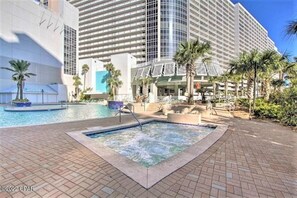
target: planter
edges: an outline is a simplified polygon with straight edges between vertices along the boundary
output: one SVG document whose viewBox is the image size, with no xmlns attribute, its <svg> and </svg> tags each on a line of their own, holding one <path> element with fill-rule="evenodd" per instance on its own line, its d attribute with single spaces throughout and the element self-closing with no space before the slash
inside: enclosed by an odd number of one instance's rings
<svg viewBox="0 0 297 198">
<path fill-rule="evenodd" d="M 119 108 L 123 107 L 123 102 L 121 101 L 108 101 L 108 107 L 111 109 L 121 109 Z"/>
<path fill-rule="evenodd" d="M 30 107 L 31 106 L 31 102 L 13 102 L 16 106 L 17 107 Z"/>
<path fill-rule="evenodd" d="M 168 121 L 173 122 L 179 123 L 192 124 L 200 124 L 201 122 L 201 115 L 200 113 L 196 114 L 188 114 L 172 113 L 168 113 L 167 118 Z"/>
</svg>

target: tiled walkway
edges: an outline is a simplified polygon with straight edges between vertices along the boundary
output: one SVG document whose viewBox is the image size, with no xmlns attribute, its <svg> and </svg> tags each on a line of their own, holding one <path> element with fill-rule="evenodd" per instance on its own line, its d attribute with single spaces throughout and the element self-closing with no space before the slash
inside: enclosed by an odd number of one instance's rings
<svg viewBox="0 0 297 198">
<path fill-rule="evenodd" d="M 6 129 L 0 129 L 0 187 L 15 186 L 19 187 L 26 186 L 33 186 L 34 191 L 17 190 L 13 192 L 0 192 L 0 197 L 90 197 L 94 198 L 99 197 L 211 197 L 297 197 L 297 133 L 285 127 L 269 122 L 226 118 L 220 117 L 221 122 L 229 122 L 229 129 L 222 138 L 203 154 L 175 172 L 165 178 L 148 190 L 145 189 L 112 166 L 68 136 L 65 132 L 80 130 L 94 126 L 105 126 L 117 122 L 115 118 L 63 124 Z M 123 119 L 125 122 L 132 121 L 131 117 Z"/>
</svg>

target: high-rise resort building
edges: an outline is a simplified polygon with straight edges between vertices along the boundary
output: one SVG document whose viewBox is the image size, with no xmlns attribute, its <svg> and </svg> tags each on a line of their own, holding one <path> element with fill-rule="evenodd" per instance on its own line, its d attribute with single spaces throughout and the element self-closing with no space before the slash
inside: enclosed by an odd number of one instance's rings
<svg viewBox="0 0 297 198">
<path fill-rule="evenodd" d="M 252 49 L 258 49 L 262 51 L 266 49 L 270 49 L 272 50 L 276 49 L 273 41 L 268 37 L 268 33 L 266 29 L 244 8 L 241 4 L 236 4 L 235 7 L 235 37 L 236 47 L 235 49 L 237 54 L 244 51 L 249 51 Z"/>
<path fill-rule="evenodd" d="M 0 2 L 0 18 L 1 22 L 0 29 L 0 67 L 10 67 L 9 60 L 24 60 L 30 62 L 29 71 L 37 75 L 25 80 L 24 97 L 35 103 L 48 102 L 56 102 L 70 99 L 73 91 L 73 85 L 72 75 L 77 74 L 78 50 L 78 20 L 79 14 L 78 9 L 65 0 L 5 0 Z M 16 83 L 12 79 L 12 72 L 0 69 L 0 103 L 10 102 L 16 96 Z"/>
<path fill-rule="evenodd" d="M 120 1 L 100 0 L 98 1 L 72 0 L 69 2 L 79 9 L 79 59 L 96 58 L 104 62 L 110 61 L 110 56 L 114 54 L 125 53 L 130 53 L 137 58 L 138 62 L 146 62 L 146 0 Z"/>
<path fill-rule="evenodd" d="M 240 4 L 234 4 L 229 0 L 146 0 L 135 0 L 131 1 L 119 0 L 115 1 L 103 0 L 67 0 L 79 9 L 79 59 L 92 58 L 97 58 L 104 62 L 110 61 L 110 54 L 129 53 L 136 57 L 138 63 L 154 60 L 171 59 L 181 41 L 198 38 L 202 41 L 210 41 L 212 48 L 212 55 L 224 69 L 228 66 L 229 61 L 235 57 L 239 52 L 256 48 L 261 49 L 274 48 L 273 43 L 269 38 L 267 32 L 247 10 Z"/>
<path fill-rule="evenodd" d="M 275 49 L 273 41 L 268 37 L 268 33 L 262 25 L 239 3 L 234 4 L 229 0 L 137 0 L 130 1 L 119 0 L 67 0 L 72 4 L 79 9 L 79 59 L 95 58 L 105 62 L 110 62 L 112 54 L 129 53 L 135 57 L 138 64 L 136 68 L 132 68 L 131 77 L 133 94 L 141 93 L 141 88 L 137 83 L 137 79 L 149 76 L 154 77 L 154 87 L 149 90 L 157 90 L 157 95 L 182 95 L 185 90 L 185 68 L 181 66 L 177 66 L 172 59 L 177 49 L 180 42 L 199 38 L 201 42 L 209 41 L 212 47 L 210 57 L 212 61 L 207 64 L 197 61 L 197 67 L 195 81 L 205 83 L 209 76 L 214 76 L 221 75 L 229 66 L 229 62 L 236 57 L 242 52 L 254 49 L 264 50 L 267 49 Z"/>
</svg>

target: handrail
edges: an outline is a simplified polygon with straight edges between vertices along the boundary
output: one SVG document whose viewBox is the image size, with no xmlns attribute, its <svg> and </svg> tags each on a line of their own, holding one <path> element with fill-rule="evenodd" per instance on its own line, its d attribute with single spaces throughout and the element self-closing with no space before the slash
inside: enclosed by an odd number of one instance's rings
<svg viewBox="0 0 297 198">
<path fill-rule="evenodd" d="M 115 115 L 119 114 L 119 122 L 121 122 L 121 113 L 124 108 L 127 108 L 138 123 L 139 127 L 140 125 L 141 132 L 142 130 L 142 124 L 141 123 L 137 118 L 134 113 L 135 112 L 131 112 L 133 111 L 128 107 L 130 106 L 126 105 L 121 108 L 119 108 L 119 110 L 117 114 Z M 133 108 L 134 110 L 134 105 L 131 105 Z"/>
<path fill-rule="evenodd" d="M 68 108 L 68 104 L 67 101 L 60 101 L 61 106 L 62 108 L 64 104 L 66 107 L 67 108 Z"/>
</svg>

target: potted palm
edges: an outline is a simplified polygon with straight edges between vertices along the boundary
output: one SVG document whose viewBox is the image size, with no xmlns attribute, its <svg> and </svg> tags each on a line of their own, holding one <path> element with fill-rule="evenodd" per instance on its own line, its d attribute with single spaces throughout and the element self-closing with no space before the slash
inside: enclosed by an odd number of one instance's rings
<svg viewBox="0 0 297 198">
<path fill-rule="evenodd" d="M 120 70 L 116 70 L 113 64 L 111 63 L 104 65 L 104 68 L 108 71 L 108 75 L 106 81 L 109 88 L 109 96 L 108 107 L 112 109 L 118 109 L 122 107 L 123 105 L 123 101 L 116 101 L 115 99 L 116 93 L 118 88 L 120 88 L 123 82 L 118 78 L 121 76 L 121 72 Z"/>
<path fill-rule="evenodd" d="M 12 60 L 10 61 L 9 62 L 11 67 L 1 67 L 1 69 L 4 69 L 13 72 L 12 79 L 17 82 L 17 92 L 16 97 L 12 102 L 18 107 L 26 107 L 31 106 L 31 102 L 26 98 L 24 98 L 23 93 L 24 87 L 24 83 L 26 79 L 26 78 L 30 78 L 32 76 L 36 76 L 36 74 L 28 72 L 28 69 L 30 65 L 30 63 L 26 61 L 22 60 Z"/>
</svg>

